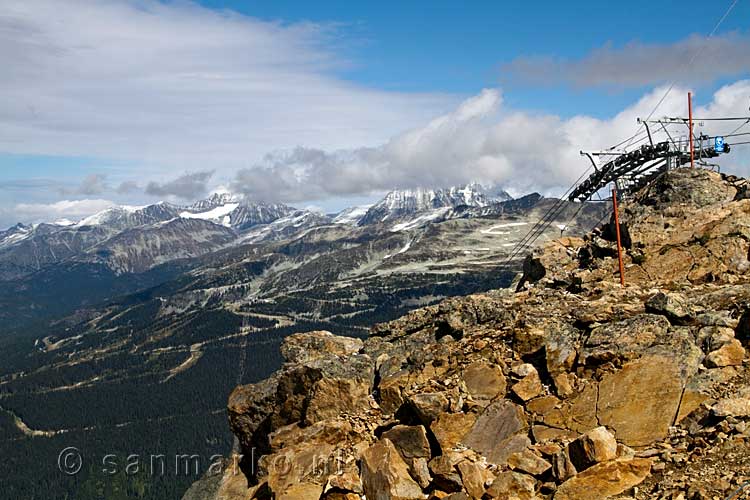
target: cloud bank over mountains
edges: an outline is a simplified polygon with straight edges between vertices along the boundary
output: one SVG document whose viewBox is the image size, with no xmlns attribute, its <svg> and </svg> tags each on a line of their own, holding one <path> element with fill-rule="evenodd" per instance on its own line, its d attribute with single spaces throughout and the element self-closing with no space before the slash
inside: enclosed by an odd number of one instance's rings
<svg viewBox="0 0 750 500">
<path fill-rule="evenodd" d="M 497 182 L 518 193 L 535 190 L 550 194 L 563 191 L 589 166 L 578 150 L 610 147 L 636 132 L 636 117 L 645 117 L 665 93 L 666 85 L 652 87 L 672 75 L 694 84 L 747 72 L 750 62 L 750 36 L 740 32 L 707 39 L 694 35 L 673 44 L 653 45 L 635 42 L 620 48 L 605 46 L 578 60 L 518 58 L 503 70 L 525 81 L 582 86 L 621 85 L 651 88 L 639 100 L 606 120 L 581 114 L 572 118 L 508 107 L 499 88 L 487 88 L 471 96 L 385 91 L 351 83 L 340 75 L 351 63 L 341 50 L 341 35 L 336 24 L 268 22 L 228 11 L 211 10 L 189 2 L 161 2 L 154 0 L 69 0 L 63 10 L 56 0 L 5 0 L 0 11 L 0 93 L 0 150 L 3 154 L 95 159 L 112 166 L 82 171 L 68 179 L 65 172 L 48 171 L 39 178 L 6 178 L 0 185 L 0 228 L 15 223 L 81 217 L 116 203 L 142 204 L 163 199 L 180 203 L 199 198 L 221 186 L 258 200 L 304 205 L 330 199 L 359 200 L 396 188 L 448 186 L 472 181 Z M 746 115 L 750 104 L 750 80 L 740 80 L 718 89 L 709 100 L 700 88 L 697 97 L 708 105 L 695 110 L 697 117 Z M 687 85 L 677 84 L 656 115 L 685 115 Z M 750 175 L 747 149 L 738 148 L 721 163 L 726 171 Z M 674 66 L 693 50 L 701 50 L 701 64 L 685 69 Z M 708 133 L 728 132 L 728 128 L 705 128 Z"/>
<path fill-rule="evenodd" d="M 256 199 L 292 202 L 340 196 L 356 195 L 402 187 L 454 185 L 476 180 L 501 184 L 518 192 L 537 190 L 553 193 L 572 184 L 589 165 L 580 155 L 580 149 L 601 149 L 612 146 L 636 133 L 638 117 L 647 118 L 667 89 L 660 87 L 646 94 L 636 103 L 609 119 L 603 120 L 583 115 L 565 119 L 552 115 L 539 114 L 504 108 L 501 91 L 487 89 L 463 102 L 456 110 L 432 120 L 425 126 L 397 135 L 381 146 L 328 152 L 319 149 L 301 148 L 268 156 L 256 167 L 241 170 L 234 178 L 233 189 Z M 695 116 L 703 118 L 738 115 L 747 109 L 750 97 L 750 81 L 740 81 L 717 90 L 708 106 L 695 108 Z M 687 89 L 674 87 L 654 117 L 685 115 Z M 736 149 L 723 163 L 739 173 L 750 175 L 746 150 Z M 725 133 L 738 124 L 712 124 L 709 133 Z M 673 137 L 687 136 L 687 127 L 672 126 Z M 656 140 L 666 140 L 668 136 L 655 132 Z"/>
<path fill-rule="evenodd" d="M 660 87 L 648 93 L 631 106 L 607 120 L 581 115 L 566 119 L 555 116 L 505 108 L 501 91 L 488 88 L 461 103 L 455 110 L 431 120 L 425 125 L 394 136 L 380 146 L 326 151 L 322 149 L 303 147 L 268 154 L 256 165 L 236 171 L 229 179 L 229 189 L 258 201 L 297 203 L 334 198 L 343 198 L 380 193 L 395 188 L 448 186 L 477 181 L 501 184 L 517 194 L 535 190 L 554 195 L 573 183 L 588 167 L 588 162 L 580 154 L 580 149 L 601 149 L 612 146 L 633 135 L 637 130 L 636 119 L 648 117 L 667 89 Z M 215 175 L 213 170 L 187 173 L 165 182 L 150 182 L 143 187 L 136 183 L 124 183 L 116 189 L 121 194 L 143 189 L 150 196 L 186 201 L 201 197 L 217 186 L 212 183 Z M 747 108 L 750 91 L 750 80 L 744 80 L 719 88 L 708 105 L 694 109 L 695 117 L 702 118 L 739 115 Z M 16 206 L 17 216 L 49 213 L 68 218 L 73 212 L 89 215 L 84 209 L 105 207 L 113 202 L 99 199 L 84 199 L 79 202 L 67 200 L 46 205 Z M 655 117 L 685 115 L 687 89 L 675 87 L 661 104 Z M 735 149 L 722 160 L 723 171 L 750 176 L 750 151 L 747 147 Z M 727 134 L 738 122 L 706 122 L 709 126 L 696 125 L 696 133 Z M 83 194 L 99 193 L 104 179 L 91 177 L 84 180 L 77 192 Z M 687 137 L 686 126 L 669 126 L 673 138 Z M 655 132 L 655 141 L 667 140 L 667 135 Z M 726 139 L 730 144 L 740 140 Z"/>
</svg>

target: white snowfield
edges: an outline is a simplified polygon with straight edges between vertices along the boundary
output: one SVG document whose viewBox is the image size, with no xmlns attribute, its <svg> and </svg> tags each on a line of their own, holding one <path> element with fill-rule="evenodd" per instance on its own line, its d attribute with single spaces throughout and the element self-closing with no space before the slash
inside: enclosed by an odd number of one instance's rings
<svg viewBox="0 0 750 500">
<path fill-rule="evenodd" d="M 229 203 L 205 212 L 195 213 L 186 211 L 179 213 L 180 217 L 190 219 L 199 219 L 215 221 L 221 220 L 221 224 L 228 227 L 230 224 L 230 219 L 229 214 L 239 206 L 239 203 Z"/>
<path fill-rule="evenodd" d="M 420 216 L 408 221 L 394 225 L 391 229 L 392 232 L 397 232 L 416 228 L 432 220 L 439 218 L 451 210 L 450 206 L 445 208 L 441 208 Z"/>
<path fill-rule="evenodd" d="M 494 234 L 499 235 L 508 234 L 508 232 L 496 231 L 503 228 L 518 227 L 528 225 L 528 222 L 514 222 L 512 223 L 506 223 L 493 226 L 487 229 L 481 230 L 481 233 L 486 234 Z"/>
</svg>

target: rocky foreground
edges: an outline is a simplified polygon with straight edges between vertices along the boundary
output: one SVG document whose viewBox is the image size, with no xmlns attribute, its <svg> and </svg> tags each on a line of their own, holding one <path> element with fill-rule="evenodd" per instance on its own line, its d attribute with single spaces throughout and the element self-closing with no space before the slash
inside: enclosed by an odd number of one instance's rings
<svg viewBox="0 0 750 500">
<path fill-rule="evenodd" d="M 672 170 L 622 206 L 627 287 L 619 287 L 611 223 L 584 239 L 564 238 L 545 246 L 527 259 L 518 291 L 501 291 L 455 299 L 415 311 L 393 322 L 375 326 L 366 342 L 318 331 L 289 337 L 283 345 L 284 367 L 265 382 L 236 388 L 229 400 L 229 421 L 242 446 L 241 470 L 229 463 L 224 473 L 197 484 L 185 498 L 310 500 L 505 499 L 708 499 L 743 498 L 745 481 L 750 481 L 750 376 L 745 349 L 750 338 L 750 202 L 745 181 L 702 170 Z"/>
</svg>

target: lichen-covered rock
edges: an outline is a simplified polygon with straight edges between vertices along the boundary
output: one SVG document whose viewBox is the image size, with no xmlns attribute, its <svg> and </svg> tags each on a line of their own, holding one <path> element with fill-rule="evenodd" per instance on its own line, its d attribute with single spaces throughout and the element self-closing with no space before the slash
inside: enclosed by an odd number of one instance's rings
<svg viewBox="0 0 750 500">
<path fill-rule="evenodd" d="M 684 322 L 691 316 L 692 312 L 688 303 L 684 296 L 674 293 L 669 293 L 660 292 L 649 298 L 645 303 L 646 311 L 666 316 L 670 321 Z"/>
<path fill-rule="evenodd" d="M 465 368 L 462 374 L 462 377 L 469 393 L 474 398 L 478 400 L 486 400 L 490 401 L 505 395 L 507 385 L 506 380 L 500 367 L 495 365 L 484 362 L 474 362 Z"/>
<path fill-rule="evenodd" d="M 436 392 L 434 393 L 421 393 L 415 394 L 409 397 L 408 401 L 411 406 L 423 424 L 428 426 L 434 421 L 443 413 L 448 411 L 449 407 L 449 401 L 443 392 Z"/>
<path fill-rule="evenodd" d="M 535 491 L 536 482 L 533 477 L 523 474 L 515 472 L 505 472 L 498 475 L 486 492 L 489 499 L 526 500 L 533 500 L 536 498 Z"/>
<path fill-rule="evenodd" d="M 710 368 L 718 368 L 730 366 L 738 366 L 742 364 L 746 354 L 745 350 L 739 340 L 735 339 L 732 339 L 714 351 L 708 354 L 705 359 L 704 364 Z"/>
<path fill-rule="evenodd" d="M 718 416 L 723 417 L 731 416 L 736 417 L 746 417 L 750 416 L 750 397 L 746 398 L 729 398 L 723 399 L 716 403 L 712 408 L 713 413 Z"/>
<path fill-rule="evenodd" d="M 647 314 L 632 317 L 625 320 L 607 324 L 594 329 L 585 342 L 582 354 L 582 362 L 586 364 L 599 364 L 615 360 L 630 360 L 640 356 L 649 348 L 655 345 L 672 343 L 669 334 L 670 323 L 664 316 Z"/>
</svg>

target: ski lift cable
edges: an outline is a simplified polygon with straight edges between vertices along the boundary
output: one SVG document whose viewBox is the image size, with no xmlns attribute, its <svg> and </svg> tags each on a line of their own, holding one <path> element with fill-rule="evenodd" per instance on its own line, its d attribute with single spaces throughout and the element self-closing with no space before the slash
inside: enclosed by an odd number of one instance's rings
<svg viewBox="0 0 750 500">
<path fill-rule="evenodd" d="M 570 193 L 584 178 L 594 166 L 589 166 L 581 175 L 555 203 L 545 213 L 521 240 L 517 243 L 506 261 L 506 265 L 510 263 L 514 258 L 528 246 L 533 245 L 536 241 L 549 227 L 554 221 L 556 217 L 560 215 L 567 205 L 568 201 L 565 199 Z M 632 146 L 647 141 L 648 135 L 646 130 L 635 134 L 629 139 L 634 139 L 637 135 L 642 135 Z M 608 149 L 612 150 L 623 144 L 626 140 L 615 145 Z M 578 213 L 582 210 L 583 204 L 578 208 Z M 657 134 L 662 131 L 656 131 Z"/>
</svg>

